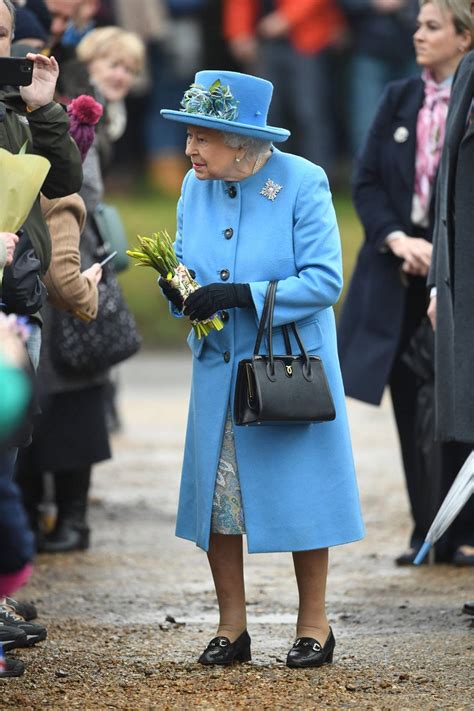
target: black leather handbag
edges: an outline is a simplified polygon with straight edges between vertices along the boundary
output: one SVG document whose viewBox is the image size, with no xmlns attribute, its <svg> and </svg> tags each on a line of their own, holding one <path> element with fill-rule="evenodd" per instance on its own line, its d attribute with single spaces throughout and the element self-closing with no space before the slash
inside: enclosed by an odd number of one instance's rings
<svg viewBox="0 0 474 711">
<path fill-rule="evenodd" d="M 105 370 L 129 358 L 139 350 L 141 341 L 134 318 L 127 306 L 118 281 L 112 268 L 105 265 L 102 279 L 98 286 L 99 296 L 99 308 L 97 318 L 87 323 L 68 312 L 54 309 L 52 325 L 52 337 L 54 345 L 52 352 L 53 365 L 63 374 L 82 375 L 92 375 Z"/>
<path fill-rule="evenodd" d="M 287 326 L 282 326 L 286 355 L 273 355 L 273 314 L 278 281 L 271 281 L 268 287 L 253 354 L 251 358 L 240 361 L 238 367 L 234 405 L 234 417 L 237 425 L 257 425 L 304 424 L 334 420 L 336 415 L 333 401 L 321 359 L 317 356 L 307 354 L 298 329 L 295 323 L 289 324 L 301 353 L 293 355 Z M 268 346 L 268 355 L 259 355 L 260 348 L 267 322 Z"/>
</svg>

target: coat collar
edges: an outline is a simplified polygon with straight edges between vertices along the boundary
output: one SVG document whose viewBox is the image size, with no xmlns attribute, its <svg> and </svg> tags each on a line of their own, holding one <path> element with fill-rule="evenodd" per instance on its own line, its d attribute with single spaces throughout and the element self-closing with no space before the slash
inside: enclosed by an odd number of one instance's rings
<svg viewBox="0 0 474 711">
<path fill-rule="evenodd" d="M 451 111 L 448 117 L 447 131 L 450 137 L 449 146 L 453 142 L 457 145 L 472 136 L 473 128 L 473 123 L 468 127 L 466 126 L 469 113 L 472 108 L 472 104 L 474 93 L 474 51 L 469 53 L 459 66 L 453 87 L 450 104 Z"/>
<path fill-rule="evenodd" d="M 402 100 L 399 103 L 394 114 L 392 126 L 393 132 L 389 139 L 396 143 L 396 148 L 394 152 L 395 159 L 395 163 L 410 195 L 412 195 L 414 189 L 414 185 L 416 150 L 416 131 L 418 114 L 424 101 L 424 83 L 421 78 L 417 78 L 407 84 L 407 89 Z M 396 141 L 396 131 L 404 128 L 408 132 L 406 141 Z"/>
</svg>

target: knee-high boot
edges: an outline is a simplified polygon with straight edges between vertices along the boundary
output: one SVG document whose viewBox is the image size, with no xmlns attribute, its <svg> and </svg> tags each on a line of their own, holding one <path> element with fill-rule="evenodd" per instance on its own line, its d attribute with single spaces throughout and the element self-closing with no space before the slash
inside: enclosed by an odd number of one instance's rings
<svg viewBox="0 0 474 711">
<path fill-rule="evenodd" d="M 56 553 L 87 549 L 89 545 L 89 529 L 87 525 L 87 504 L 91 475 L 91 466 L 78 469 L 58 472 L 54 473 L 56 503 L 57 507 L 57 519 L 54 531 L 46 537 L 41 548 L 42 552 Z"/>
</svg>

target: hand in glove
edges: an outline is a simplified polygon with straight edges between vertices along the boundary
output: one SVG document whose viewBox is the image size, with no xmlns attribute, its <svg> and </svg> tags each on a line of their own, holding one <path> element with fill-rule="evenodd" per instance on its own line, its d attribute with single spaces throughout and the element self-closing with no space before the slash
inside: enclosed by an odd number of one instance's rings
<svg viewBox="0 0 474 711">
<path fill-rule="evenodd" d="M 183 306 L 183 299 L 179 291 L 174 287 L 166 280 L 161 277 L 158 280 L 158 284 L 166 298 L 174 305 L 177 309 L 182 310 Z"/>
<path fill-rule="evenodd" d="M 219 310 L 237 307 L 244 308 L 253 305 L 253 301 L 249 284 L 241 284 L 233 283 L 227 284 L 213 283 L 208 285 L 201 287 L 187 297 L 184 306 L 184 314 L 192 320 L 203 320 L 211 317 Z"/>
</svg>

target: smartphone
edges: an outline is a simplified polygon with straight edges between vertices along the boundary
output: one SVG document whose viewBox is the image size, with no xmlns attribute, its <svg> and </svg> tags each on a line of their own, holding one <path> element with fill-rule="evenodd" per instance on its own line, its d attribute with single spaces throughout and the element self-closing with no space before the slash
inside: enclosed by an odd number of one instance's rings
<svg viewBox="0 0 474 711">
<path fill-rule="evenodd" d="M 115 257 L 118 253 L 118 251 L 114 251 L 99 263 L 99 266 L 102 267 Z"/>
<path fill-rule="evenodd" d="M 29 86 L 32 82 L 32 80 L 34 61 L 24 58 L 8 57 L 0 57 L 0 85 L 21 86 Z"/>
</svg>

